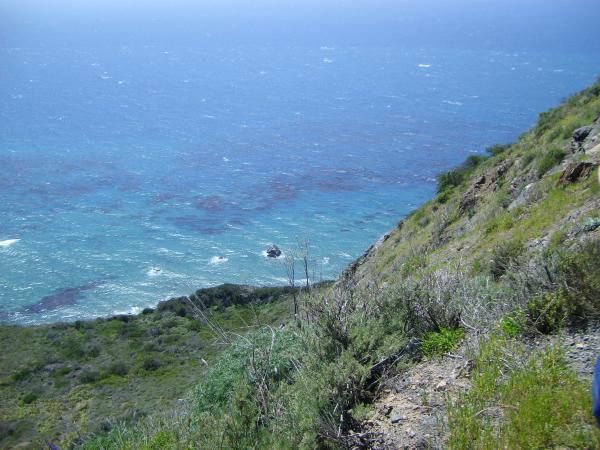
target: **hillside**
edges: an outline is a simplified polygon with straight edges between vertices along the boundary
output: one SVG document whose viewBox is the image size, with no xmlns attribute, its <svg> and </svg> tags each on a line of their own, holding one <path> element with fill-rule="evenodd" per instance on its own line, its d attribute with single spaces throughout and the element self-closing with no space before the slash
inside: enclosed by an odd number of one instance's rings
<svg viewBox="0 0 600 450">
<path fill-rule="evenodd" d="M 301 293 L 297 298 L 299 313 L 293 318 L 288 305 L 286 325 L 273 328 L 266 319 L 256 329 L 244 333 L 224 331 L 230 343 L 200 376 L 194 372 L 195 386 L 178 405 L 129 422 L 111 422 L 104 428 L 74 444 L 86 449 L 305 448 L 600 448 L 600 433 L 591 414 L 589 369 L 599 337 L 598 324 L 600 313 L 600 81 L 556 108 L 540 115 L 539 123 L 513 144 L 491 147 L 486 155 L 474 155 L 453 171 L 439 175 L 437 196 L 403 220 L 353 264 L 333 286 Z M 416 430 L 403 427 L 405 421 L 422 426 Z M 156 380 L 156 389 L 162 390 L 163 380 Z"/>
<path fill-rule="evenodd" d="M 243 333 L 266 324 L 277 324 L 289 317 L 291 288 L 256 288 L 245 286 L 223 285 L 213 288 L 198 290 L 188 298 L 175 298 L 158 304 L 156 308 L 145 309 L 139 316 L 123 315 L 93 320 L 25 327 L 0 325 L 0 341 L 3 349 L 0 358 L 0 448 L 42 448 L 47 440 L 68 449 L 90 433 L 110 429 L 115 422 L 132 422 L 157 410 L 173 408 L 202 377 L 207 368 L 227 345 L 227 337 L 218 333 Z M 203 317 L 198 317 L 197 308 L 202 308 Z M 210 318 L 210 326 L 203 318 Z"/>
<path fill-rule="evenodd" d="M 577 241 L 598 237 L 594 224 L 599 214 L 598 179 L 593 175 L 600 161 L 600 101 L 597 94 L 600 88 L 597 84 L 582 93 L 571 98 L 561 107 L 541 114 L 538 125 L 512 145 L 498 145 L 488 149 L 488 155 L 473 155 L 459 167 L 438 178 L 438 195 L 404 220 L 361 259 L 348 269 L 346 276 L 353 284 L 384 283 L 393 279 L 396 273 L 426 266 L 431 270 L 459 263 L 473 274 L 487 273 L 499 279 L 508 260 L 556 248 L 564 244 L 571 246 Z"/>
</svg>

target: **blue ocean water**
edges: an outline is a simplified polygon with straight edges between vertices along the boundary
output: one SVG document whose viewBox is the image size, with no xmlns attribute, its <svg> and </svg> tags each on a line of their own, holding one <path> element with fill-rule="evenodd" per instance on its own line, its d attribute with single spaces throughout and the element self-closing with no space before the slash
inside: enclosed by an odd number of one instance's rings
<svg viewBox="0 0 600 450">
<path fill-rule="evenodd" d="M 272 243 L 291 253 L 299 240 L 308 239 L 315 278 L 332 278 L 407 213 L 434 195 L 436 174 L 493 144 L 510 142 L 534 123 L 538 113 L 594 81 L 600 69 L 599 54 L 531 53 L 378 47 L 136 47 L 83 48 L 2 48 L 0 52 L 0 318 L 1 322 L 33 323 L 86 318 L 122 312 L 136 312 L 163 299 L 224 282 L 259 284 L 286 284 L 282 262 L 266 258 L 263 251 Z"/>
</svg>

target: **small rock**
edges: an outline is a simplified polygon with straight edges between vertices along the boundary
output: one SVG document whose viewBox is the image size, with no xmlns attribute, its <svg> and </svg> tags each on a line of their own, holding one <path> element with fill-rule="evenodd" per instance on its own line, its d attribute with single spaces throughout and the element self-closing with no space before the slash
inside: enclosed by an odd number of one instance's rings
<svg viewBox="0 0 600 450">
<path fill-rule="evenodd" d="M 381 413 L 385 416 L 389 416 L 393 409 L 392 406 L 387 405 L 383 405 L 381 409 Z"/>
<path fill-rule="evenodd" d="M 88 400 L 82 400 L 75 405 L 75 409 L 76 411 L 80 411 L 88 408 L 89 404 Z"/>
<path fill-rule="evenodd" d="M 416 435 L 416 431 L 415 433 L 412 429 L 408 429 L 407 432 L 406 432 L 409 437 L 410 438 L 414 438 Z"/>
<path fill-rule="evenodd" d="M 391 417 L 391 423 L 394 424 L 407 420 L 407 416 L 406 415 L 396 414 L 395 415 Z"/>
<path fill-rule="evenodd" d="M 437 391 L 441 391 L 446 389 L 448 384 L 447 380 L 445 379 L 443 379 L 436 385 L 435 390 Z"/>
</svg>

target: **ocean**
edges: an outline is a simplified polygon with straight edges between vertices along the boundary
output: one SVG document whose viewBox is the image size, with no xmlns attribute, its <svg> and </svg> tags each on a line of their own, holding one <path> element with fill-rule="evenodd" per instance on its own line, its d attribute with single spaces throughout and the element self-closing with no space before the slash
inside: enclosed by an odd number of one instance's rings
<svg viewBox="0 0 600 450">
<path fill-rule="evenodd" d="M 286 254 L 297 252 L 300 243 L 308 242 L 313 280 L 333 279 L 377 238 L 396 225 L 400 219 L 435 195 L 436 175 L 494 144 L 511 142 L 535 123 L 538 114 L 596 80 L 600 66 L 599 54 L 386 47 L 341 47 L 324 44 L 312 46 L 139 46 L 0 48 L 0 322 L 26 324 L 82 319 L 121 313 L 135 313 L 162 300 L 225 282 L 259 285 L 285 285 L 283 261 L 266 257 L 265 250 L 274 243 Z"/>
</svg>

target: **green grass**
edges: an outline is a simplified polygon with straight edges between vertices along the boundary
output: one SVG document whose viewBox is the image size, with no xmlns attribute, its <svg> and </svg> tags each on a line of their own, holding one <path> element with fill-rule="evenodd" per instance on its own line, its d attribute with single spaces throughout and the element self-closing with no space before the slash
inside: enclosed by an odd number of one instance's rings
<svg viewBox="0 0 600 450">
<path fill-rule="evenodd" d="M 0 326 L 0 341 L 4 342 L 0 358 L 0 423 L 12 432 L 0 435 L 0 447 L 9 448 L 29 442 L 24 448 L 41 448 L 47 439 L 66 449 L 81 436 L 112 426 L 118 421 L 132 422 L 156 411 L 173 408 L 182 397 L 203 378 L 206 370 L 202 360 L 212 363 L 223 348 L 208 327 L 194 317 L 187 304 L 180 300 L 171 300 L 138 316 L 122 316 L 63 324 L 44 325 L 32 327 Z M 284 289 L 270 288 L 257 290 L 240 288 L 225 308 L 219 302 L 224 290 L 218 288 L 209 311 L 214 321 L 227 330 L 243 333 L 266 324 L 278 324 L 288 319 L 291 307 Z M 205 296 L 210 296 L 211 290 L 202 290 Z M 226 290 L 230 293 L 236 290 L 230 285 Z M 238 300 L 244 303 L 239 306 L 233 303 Z M 26 425 L 35 421 L 36 426 Z"/>
<path fill-rule="evenodd" d="M 470 391 L 451 404 L 449 413 L 450 449 L 536 449 L 559 448 L 587 449 L 600 447 L 600 432 L 591 413 L 590 380 L 580 380 L 567 365 L 562 351 L 555 347 L 535 354 L 523 363 L 520 360 L 521 350 L 518 345 L 494 336 L 482 349 L 477 360 Z"/>
<path fill-rule="evenodd" d="M 544 153 L 538 164 L 537 173 L 540 178 L 551 169 L 557 165 L 562 162 L 566 155 L 565 151 L 558 147 L 552 147 L 548 151 Z"/>
<path fill-rule="evenodd" d="M 457 347 L 464 336 L 464 329 L 460 328 L 453 329 L 443 328 L 439 331 L 430 333 L 425 336 L 422 346 L 424 355 L 429 357 L 440 356 L 453 350 Z"/>
<path fill-rule="evenodd" d="M 486 155 L 470 155 L 462 165 L 452 170 L 443 173 L 438 176 L 438 185 L 437 190 L 438 194 L 461 185 L 486 158 Z"/>
</svg>

